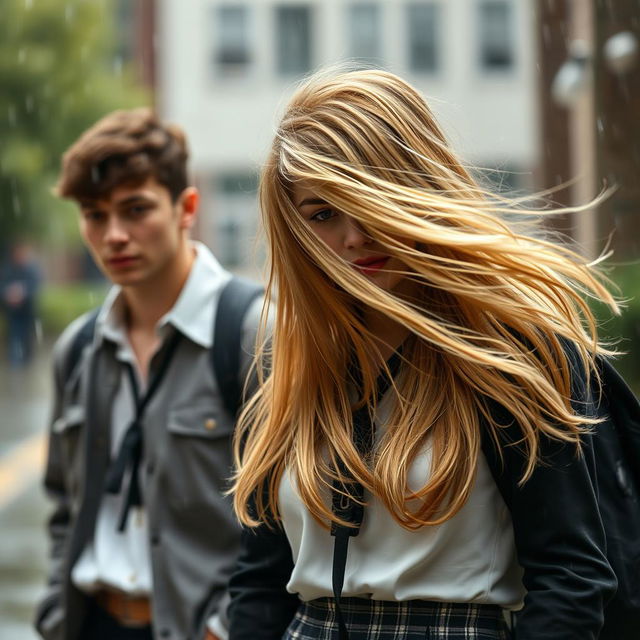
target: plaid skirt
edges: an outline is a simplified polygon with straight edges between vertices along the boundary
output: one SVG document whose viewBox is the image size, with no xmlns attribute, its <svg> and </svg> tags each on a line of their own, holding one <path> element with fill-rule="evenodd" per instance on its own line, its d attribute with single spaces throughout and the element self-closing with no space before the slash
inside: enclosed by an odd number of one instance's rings
<svg viewBox="0 0 640 640">
<path fill-rule="evenodd" d="M 341 605 L 350 640 L 508 640 L 512 637 L 500 607 L 493 605 L 485 605 L 458 603 L 446 603 L 416 600 L 398 602 L 392 601 L 378 601 L 360 598 L 342 598 Z M 335 618 L 335 601 L 331 598 L 323 598 L 302 603 L 284 635 L 282 640 L 338 640 L 338 630 Z"/>
</svg>

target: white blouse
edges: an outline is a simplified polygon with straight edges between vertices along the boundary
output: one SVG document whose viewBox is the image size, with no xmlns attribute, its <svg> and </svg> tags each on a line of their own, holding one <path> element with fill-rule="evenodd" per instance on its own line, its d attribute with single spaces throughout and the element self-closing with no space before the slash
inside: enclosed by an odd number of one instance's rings
<svg viewBox="0 0 640 640">
<path fill-rule="evenodd" d="M 383 600 L 402 601 L 416 599 L 455 602 L 495 604 L 507 609 L 519 609 L 522 605 L 525 591 L 522 581 L 522 571 L 517 561 L 510 515 L 491 474 L 484 456 L 480 454 L 474 487 L 467 502 L 455 516 L 442 524 L 409 531 L 399 525 L 380 501 L 367 495 L 364 519 L 359 535 L 349 540 L 343 595 Z M 283 477 L 279 490 L 279 501 L 285 532 L 292 549 L 295 566 L 287 587 L 288 591 L 298 594 L 305 601 L 333 595 L 332 580 L 333 536 L 315 522 L 298 496 L 292 476 L 288 471 Z M 430 449 L 427 445 L 414 462 L 409 474 L 410 489 L 418 489 L 424 485 L 430 466 L 431 458 Z M 386 413 L 383 402 L 379 409 L 379 415 Z"/>
</svg>

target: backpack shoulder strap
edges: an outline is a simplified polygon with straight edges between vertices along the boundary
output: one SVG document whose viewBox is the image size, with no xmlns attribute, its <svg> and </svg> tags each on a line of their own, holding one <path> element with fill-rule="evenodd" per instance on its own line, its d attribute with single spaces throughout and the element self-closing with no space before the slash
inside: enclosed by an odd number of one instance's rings
<svg viewBox="0 0 640 640">
<path fill-rule="evenodd" d="M 241 404 L 242 384 L 240 377 L 241 360 L 240 356 L 243 322 L 247 311 L 252 302 L 265 291 L 261 286 L 249 280 L 234 275 L 225 286 L 219 298 L 214 326 L 213 345 L 211 353 L 213 371 L 219 386 L 225 407 L 231 415 L 235 417 Z"/>
<path fill-rule="evenodd" d="M 101 307 L 98 307 L 89 313 L 84 323 L 79 329 L 73 338 L 65 359 L 63 369 L 64 379 L 68 380 L 76 368 L 80 360 L 84 348 L 93 338 L 96 322 Z"/>
<path fill-rule="evenodd" d="M 636 487 L 640 492 L 640 403 L 626 382 L 609 361 L 604 358 L 599 358 L 598 362 L 601 379 L 603 398 L 599 399 L 601 407 L 607 413 L 611 423 L 622 443 L 626 462 L 632 473 Z"/>
</svg>

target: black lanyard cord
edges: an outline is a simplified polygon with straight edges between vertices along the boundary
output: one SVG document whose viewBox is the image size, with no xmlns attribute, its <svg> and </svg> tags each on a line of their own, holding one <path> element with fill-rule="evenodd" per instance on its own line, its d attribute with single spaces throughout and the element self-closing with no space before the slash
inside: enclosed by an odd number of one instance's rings
<svg viewBox="0 0 640 640">
<path fill-rule="evenodd" d="M 175 329 L 173 334 L 169 340 L 162 359 L 144 395 L 140 397 L 135 373 L 130 363 L 126 363 L 135 403 L 135 416 L 124 435 L 117 457 L 113 461 L 108 472 L 106 482 L 106 491 L 113 494 L 120 493 L 126 469 L 130 466 L 130 478 L 118 525 L 118 531 L 124 531 L 131 506 L 142 506 L 142 496 L 139 477 L 139 469 L 143 453 L 143 436 L 142 423 L 146 408 L 159 386 L 167 371 L 182 335 Z"/>
<path fill-rule="evenodd" d="M 334 480 L 332 495 L 332 513 L 353 526 L 343 526 L 332 521 L 331 534 L 334 538 L 334 545 L 332 575 L 332 587 L 335 601 L 336 615 L 340 640 L 349 640 L 349 635 L 341 607 L 341 599 L 344 583 L 349 537 L 358 535 L 364 516 L 364 487 L 352 477 L 341 460 L 338 464 L 341 479 Z M 353 429 L 353 441 L 360 455 L 367 458 L 373 448 L 375 435 L 373 419 L 369 406 L 365 405 L 352 413 Z M 391 385 L 391 380 L 396 375 L 400 365 L 400 349 L 392 355 L 387 364 L 391 377 L 383 370 L 376 382 L 376 396 L 378 403 Z M 353 375 L 361 392 L 362 389 L 362 378 L 360 372 L 356 370 Z"/>
</svg>

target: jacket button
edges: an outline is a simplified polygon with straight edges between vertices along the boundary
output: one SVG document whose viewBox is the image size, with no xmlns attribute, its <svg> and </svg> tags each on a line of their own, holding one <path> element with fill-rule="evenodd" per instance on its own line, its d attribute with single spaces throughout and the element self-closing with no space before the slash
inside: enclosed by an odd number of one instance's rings
<svg viewBox="0 0 640 640">
<path fill-rule="evenodd" d="M 160 630 L 160 636 L 164 638 L 167 638 L 171 636 L 171 632 L 168 628 L 164 628 Z"/>
<path fill-rule="evenodd" d="M 207 430 L 212 430 L 216 428 L 217 424 L 216 420 L 212 418 L 208 418 L 205 422 L 204 425 Z"/>
<path fill-rule="evenodd" d="M 157 533 L 153 533 L 151 537 L 151 544 L 155 546 L 159 545 L 160 543 L 160 535 Z"/>
<path fill-rule="evenodd" d="M 152 475 L 155 470 L 155 465 L 153 461 L 149 461 L 146 466 L 146 470 L 147 474 Z"/>
</svg>

